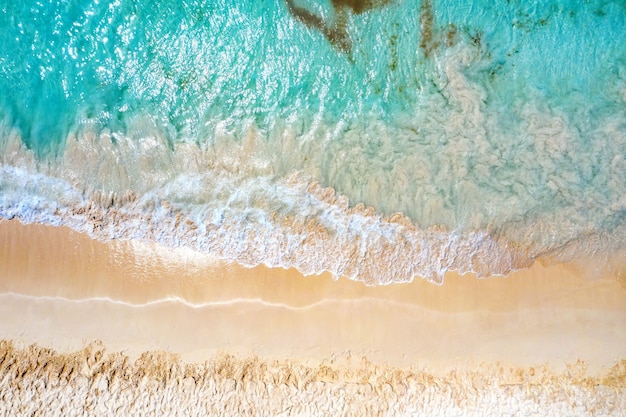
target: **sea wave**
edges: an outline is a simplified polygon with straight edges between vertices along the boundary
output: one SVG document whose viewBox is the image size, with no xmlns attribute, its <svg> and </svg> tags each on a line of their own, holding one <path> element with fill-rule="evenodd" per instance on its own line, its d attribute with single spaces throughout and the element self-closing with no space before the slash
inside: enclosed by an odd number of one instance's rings
<svg viewBox="0 0 626 417">
<path fill-rule="evenodd" d="M 246 180 L 231 178 L 225 180 L 222 172 L 219 184 L 213 180 L 221 175 L 210 171 L 201 176 L 184 175 L 161 188 L 145 194 L 86 192 L 63 180 L 5 165 L 1 169 L 0 217 L 38 223 L 69 226 L 99 239 L 143 239 L 174 247 L 184 246 L 249 266 L 263 264 L 273 267 L 296 268 L 306 275 L 319 274 L 326 271 L 374 285 L 411 281 L 415 275 L 440 283 L 446 270 L 474 271 L 484 274 L 503 274 L 531 263 L 527 256 L 481 231 L 464 234 L 446 231 L 437 227 L 421 230 L 400 214 L 384 217 L 363 206 L 350 207 L 345 197 L 335 195 L 334 191 L 306 181 L 296 176 L 276 181 L 266 177 Z M 184 192 L 197 187 L 211 190 L 223 200 L 205 204 L 183 203 L 186 197 L 197 197 Z"/>
</svg>

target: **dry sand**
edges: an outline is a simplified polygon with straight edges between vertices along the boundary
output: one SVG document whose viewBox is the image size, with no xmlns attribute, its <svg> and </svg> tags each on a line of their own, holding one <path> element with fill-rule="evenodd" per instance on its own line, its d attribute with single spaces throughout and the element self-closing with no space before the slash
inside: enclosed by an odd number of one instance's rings
<svg viewBox="0 0 626 417">
<path fill-rule="evenodd" d="M 311 395 L 339 399 L 352 372 L 367 369 L 379 376 L 392 369 L 408 379 L 418 371 L 440 379 L 433 395 L 449 396 L 446 404 L 461 407 L 441 381 L 476 387 L 474 376 L 458 383 L 458 374 L 500 378 L 493 387 L 500 412 L 530 398 L 529 386 L 572 386 L 573 391 L 558 400 L 570 407 L 583 401 L 587 415 L 594 415 L 589 398 L 602 397 L 608 411 L 626 408 L 624 397 L 626 381 L 626 330 L 626 296 L 620 264 L 609 273 L 589 273 L 596 267 L 588 263 L 585 272 L 570 265 L 536 266 L 507 276 L 480 280 L 468 275 L 447 274 L 443 287 L 418 279 L 414 283 L 371 288 L 345 279 L 334 280 L 328 275 L 304 277 L 295 270 L 272 269 L 262 266 L 250 269 L 180 249 L 173 251 L 151 244 L 129 241 L 98 242 L 66 228 L 24 224 L 6 220 L 0 223 L 0 338 L 5 340 L 0 368 L 0 396 L 8 381 L 21 380 L 5 363 L 24 363 L 42 355 L 57 361 L 87 361 L 83 348 L 98 339 L 109 352 L 121 351 L 133 361 L 147 351 L 164 351 L 176 354 L 186 363 L 198 363 L 230 353 L 242 361 L 253 356 L 258 375 L 271 369 L 299 369 L 298 379 L 331 384 L 325 387 L 293 385 L 291 394 L 305 405 Z M 28 392 L 44 374 L 35 360 L 31 374 L 24 374 L 21 392 Z M 517 369 L 527 376 L 504 390 L 502 369 Z M 547 403 L 556 404 L 552 390 L 530 395 L 543 411 Z M 401 396 L 394 387 L 395 410 L 401 414 L 411 411 L 397 404 L 412 404 L 405 388 Z M 311 378 L 326 365 L 336 371 L 333 377 Z M 490 391 L 470 390 L 479 406 Z M 227 392 L 232 376 L 213 381 Z M 33 343 L 59 352 L 23 349 Z M 278 413 L 267 402 L 252 409 Z M 114 392 L 110 374 L 101 392 Z M 370 389 L 384 383 L 369 375 Z M 389 401 L 379 403 L 379 410 L 391 410 Z M 535 370 L 541 369 L 543 384 L 536 381 Z M 265 392 L 274 392 L 262 377 Z M 138 369 L 125 365 L 128 376 Z M 172 377 L 180 385 L 184 374 Z M 10 404 L 20 404 L 20 398 L 14 397 Z M 217 373 L 203 368 L 204 375 Z M 158 387 L 170 389 L 165 381 Z M 93 385 L 93 373 L 86 377 Z M 57 356 L 77 351 L 73 356 Z M 602 385 L 611 389 L 597 391 Z"/>
</svg>

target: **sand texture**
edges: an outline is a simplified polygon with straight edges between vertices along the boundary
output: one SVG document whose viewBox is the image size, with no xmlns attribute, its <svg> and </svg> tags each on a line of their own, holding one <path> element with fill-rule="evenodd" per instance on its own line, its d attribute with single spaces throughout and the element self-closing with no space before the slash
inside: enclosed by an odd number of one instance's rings
<svg viewBox="0 0 626 417">
<path fill-rule="evenodd" d="M 225 355 L 197 365 L 182 364 L 177 358 L 162 352 L 147 352 L 132 363 L 122 354 L 108 354 L 98 345 L 91 345 L 80 351 L 69 354 L 61 354 L 34 346 L 24 350 L 15 350 L 10 343 L 0 343 L 0 411 L 3 415 L 96 416 L 116 415 L 193 416 L 207 415 L 268 416 L 381 416 L 422 415 L 426 416 L 483 415 L 513 416 L 526 415 L 559 416 L 601 415 L 621 416 L 626 408 L 625 383 L 626 362 L 622 362 L 603 378 L 588 378 L 583 367 L 572 367 L 562 374 L 551 374 L 544 369 L 510 370 L 499 367 L 489 367 L 470 372 L 453 372 L 440 376 L 424 372 L 377 366 L 363 362 L 354 368 L 329 364 L 310 367 L 285 361 L 266 362 L 256 358 L 238 359 Z"/>
<path fill-rule="evenodd" d="M 0 221 L 0 366 L 0 415 L 392 415 L 626 415 L 626 293 L 619 265 L 592 274 L 593 264 L 543 266 L 538 263 L 507 278 L 478 279 L 449 273 L 442 287 L 418 279 L 410 284 L 370 287 L 344 279 L 334 280 L 329 276 L 302 277 L 297 271 L 260 267 L 249 269 L 182 249 L 173 251 L 138 241 L 99 242 L 65 228 Z"/>
</svg>

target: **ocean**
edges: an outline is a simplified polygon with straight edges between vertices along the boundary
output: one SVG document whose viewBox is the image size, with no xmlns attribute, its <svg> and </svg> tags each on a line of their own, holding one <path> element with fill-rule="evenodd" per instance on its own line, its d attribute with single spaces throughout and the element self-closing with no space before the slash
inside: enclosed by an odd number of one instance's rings
<svg viewBox="0 0 626 417">
<path fill-rule="evenodd" d="M 71 227 L 101 240 L 134 239 L 187 248 L 247 266 L 293 267 L 307 275 L 328 272 L 372 285 L 407 282 L 419 277 L 441 284 L 446 271 L 473 272 L 480 276 L 503 275 L 542 260 L 565 262 L 586 257 L 605 258 L 626 248 L 626 6 L 622 1 L 594 0 L 489 1 L 377 0 L 178 0 L 0 0 L 0 218 Z"/>
</svg>

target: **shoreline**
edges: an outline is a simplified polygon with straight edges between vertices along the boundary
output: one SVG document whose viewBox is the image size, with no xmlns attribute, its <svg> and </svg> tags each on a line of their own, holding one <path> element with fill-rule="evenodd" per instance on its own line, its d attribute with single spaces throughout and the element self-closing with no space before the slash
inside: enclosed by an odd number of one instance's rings
<svg viewBox="0 0 626 417">
<path fill-rule="evenodd" d="M 304 277 L 296 271 L 263 267 L 247 268 L 182 249 L 171 250 L 137 241 L 99 242 L 68 228 L 33 224 L 25 225 L 14 220 L 0 222 L 0 241 L 9 242 L 0 253 L 2 313 L 5 318 L 0 329 L 0 339 L 11 339 L 24 345 L 34 343 L 67 351 L 99 339 L 109 348 L 140 352 L 144 350 L 169 350 L 192 362 L 225 351 L 274 359 L 323 360 L 334 355 L 366 356 L 368 360 L 397 367 L 422 366 L 445 369 L 499 362 L 516 366 L 547 366 L 558 369 L 582 359 L 592 373 L 599 373 L 626 357 L 626 290 L 616 278 L 584 278 L 573 274 L 566 265 L 543 266 L 536 263 L 532 268 L 503 277 L 483 279 L 448 272 L 442 287 L 417 278 L 413 283 L 373 287 L 345 279 L 334 280 L 330 275 Z M 40 329 L 35 323 L 43 316 L 49 325 Z"/>
<path fill-rule="evenodd" d="M 449 273 L 442 287 L 417 279 L 412 283 L 373 287 L 342 278 L 335 280 L 328 274 L 304 277 L 295 270 L 271 269 L 263 266 L 249 269 L 182 249 L 173 251 L 145 243 L 129 241 L 100 242 L 67 228 L 0 220 L 0 263 L 0 414 L 29 415 L 43 409 L 49 415 L 107 415 L 111 413 L 171 415 L 399 415 L 622 415 L 626 407 L 626 289 L 616 277 L 584 278 L 573 273 L 571 265 L 535 266 L 503 278 L 480 279 Z"/>
<path fill-rule="evenodd" d="M 460 274 L 455 271 L 447 272 L 442 286 L 416 276 L 412 282 L 372 286 L 345 278 L 334 279 L 330 273 L 306 276 L 295 269 L 274 268 L 261 265 L 251 268 L 184 248 L 171 248 L 139 240 L 112 240 L 103 242 L 65 226 L 53 226 L 34 223 L 25 224 L 17 220 L 0 220 L 0 241 L 8 242 L 0 251 L 2 262 L 0 292 L 36 296 L 58 297 L 73 300 L 95 298 L 136 305 L 141 305 L 157 301 L 179 300 L 191 306 L 239 298 L 261 298 L 269 302 L 288 299 L 292 307 L 302 307 L 328 297 L 366 297 L 404 302 L 443 312 L 461 312 L 479 309 L 491 312 L 505 312 L 536 308 L 546 301 L 552 306 L 582 308 L 592 308 L 601 302 L 602 307 L 625 311 L 626 305 L 615 293 L 620 288 L 626 296 L 626 265 L 594 265 L 592 259 L 583 259 L 577 263 L 559 264 L 537 261 L 530 268 L 513 271 L 509 275 L 478 278 L 472 273 Z M 586 289 L 594 289 L 594 297 L 587 297 Z"/>
</svg>

